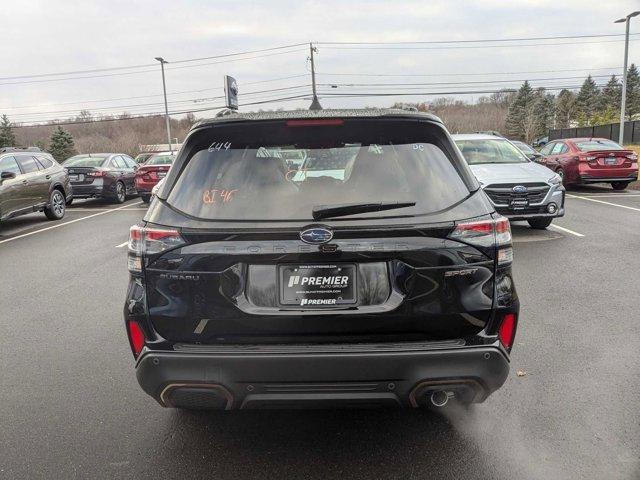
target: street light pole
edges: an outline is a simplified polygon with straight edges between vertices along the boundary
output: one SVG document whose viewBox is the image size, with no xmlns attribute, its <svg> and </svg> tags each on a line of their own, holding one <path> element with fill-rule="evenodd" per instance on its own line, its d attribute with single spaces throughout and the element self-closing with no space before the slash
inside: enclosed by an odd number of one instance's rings
<svg viewBox="0 0 640 480">
<path fill-rule="evenodd" d="M 626 23 L 625 43 L 624 56 L 622 81 L 621 104 L 619 138 L 619 144 L 622 145 L 624 140 L 624 127 L 625 119 L 626 101 L 627 79 L 628 52 L 629 42 L 630 19 L 640 14 L 640 11 L 636 11 L 623 18 L 617 20 L 613 23 Z"/>
<path fill-rule="evenodd" d="M 166 127 L 169 148 L 171 155 L 173 152 L 171 136 L 170 123 L 170 119 L 168 111 L 167 95 L 166 90 L 165 74 L 164 69 L 164 64 L 168 62 L 161 57 L 155 57 L 156 60 L 160 62 L 161 66 L 162 78 L 164 98 Z"/>
</svg>

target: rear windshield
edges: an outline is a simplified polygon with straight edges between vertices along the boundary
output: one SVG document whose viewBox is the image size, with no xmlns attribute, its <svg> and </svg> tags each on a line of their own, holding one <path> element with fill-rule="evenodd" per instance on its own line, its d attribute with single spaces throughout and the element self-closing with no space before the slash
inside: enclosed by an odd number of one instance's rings
<svg viewBox="0 0 640 480">
<path fill-rule="evenodd" d="M 599 140 L 579 141 L 575 142 L 576 147 L 581 151 L 586 152 L 592 151 L 611 150 L 622 150 L 623 148 L 618 144 L 610 140 L 603 139 Z"/>
<path fill-rule="evenodd" d="M 340 125 L 293 126 L 276 121 L 243 127 L 215 127 L 198 133 L 190 142 L 201 144 L 185 150 L 193 153 L 166 199 L 175 208 L 197 218 L 221 220 L 311 220 L 313 206 L 381 202 L 416 202 L 415 206 L 382 212 L 353 214 L 345 218 L 386 217 L 427 214 L 447 208 L 469 196 L 469 191 L 441 143 L 446 138 L 437 127 L 415 122 L 408 123 L 408 128 L 389 122 L 346 121 Z"/>
<path fill-rule="evenodd" d="M 63 162 L 64 166 L 67 167 L 73 166 L 78 167 L 101 167 L 107 157 L 101 156 L 96 157 L 94 156 L 90 157 L 88 156 L 76 156 L 70 158 Z"/>
<path fill-rule="evenodd" d="M 507 140 L 501 139 L 472 139 L 470 140 L 456 140 L 456 143 L 469 165 L 488 164 L 497 164 L 526 163 L 529 161 L 520 150 Z"/>
<path fill-rule="evenodd" d="M 146 165 L 163 165 L 172 164 L 174 160 L 175 157 L 171 155 L 160 155 L 150 158 L 146 163 Z"/>
</svg>

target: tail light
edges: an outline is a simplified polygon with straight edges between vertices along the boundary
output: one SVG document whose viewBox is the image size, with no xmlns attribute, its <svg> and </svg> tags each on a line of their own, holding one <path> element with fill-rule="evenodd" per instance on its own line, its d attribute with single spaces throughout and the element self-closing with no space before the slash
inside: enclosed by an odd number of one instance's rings
<svg viewBox="0 0 640 480">
<path fill-rule="evenodd" d="M 498 249 L 497 256 L 499 265 L 508 264 L 513 261 L 512 239 L 509 220 L 501 216 L 497 218 L 474 222 L 467 222 L 458 224 L 449 237 L 455 240 L 459 240 L 472 245 L 483 247 L 490 247 L 494 246 Z"/>
<path fill-rule="evenodd" d="M 141 326 L 137 321 L 127 321 L 127 330 L 131 348 L 135 357 L 137 358 L 141 352 L 145 344 L 145 336 Z"/>
<path fill-rule="evenodd" d="M 177 230 L 169 229 L 149 228 L 137 225 L 135 225 L 130 228 L 128 267 L 130 272 L 139 274 L 142 270 L 143 260 L 146 256 L 158 254 L 170 249 L 175 248 L 186 243 Z"/>
<path fill-rule="evenodd" d="M 498 332 L 498 337 L 500 341 L 509 352 L 513 345 L 517 324 L 517 318 L 515 313 L 506 313 L 503 318 Z"/>
<path fill-rule="evenodd" d="M 473 245 L 483 247 L 490 247 L 495 246 L 498 250 L 498 264 L 507 264 L 512 262 L 513 254 L 511 243 L 512 239 L 509 220 L 501 216 L 494 219 L 485 220 L 474 222 L 467 222 L 458 224 L 449 236 L 449 238 L 467 243 Z"/>
<path fill-rule="evenodd" d="M 87 176 L 96 177 L 101 177 L 105 176 L 107 172 L 103 170 L 98 170 L 96 171 L 89 172 L 88 171 Z"/>
<path fill-rule="evenodd" d="M 632 161 L 637 161 L 638 159 L 638 155 L 635 153 L 631 153 L 626 155 L 626 158 Z"/>
</svg>

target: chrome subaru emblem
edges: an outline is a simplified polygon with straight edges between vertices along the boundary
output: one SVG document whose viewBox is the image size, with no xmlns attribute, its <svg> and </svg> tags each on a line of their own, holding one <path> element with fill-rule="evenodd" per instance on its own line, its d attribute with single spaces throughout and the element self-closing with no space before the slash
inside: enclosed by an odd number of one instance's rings
<svg viewBox="0 0 640 480">
<path fill-rule="evenodd" d="M 522 185 L 517 185 L 512 188 L 512 191 L 517 194 L 522 194 L 527 192 L 527 187 L 526 187 Z"/>
<path fill-rule="evenodd" d="M 329 242 L 333 237 L 332 231 L 324 227 L 313 227 L 303 230 L 300 234 L 300 239 L 304 242 L 310 244 L 321 244 Z"/>
</svg>

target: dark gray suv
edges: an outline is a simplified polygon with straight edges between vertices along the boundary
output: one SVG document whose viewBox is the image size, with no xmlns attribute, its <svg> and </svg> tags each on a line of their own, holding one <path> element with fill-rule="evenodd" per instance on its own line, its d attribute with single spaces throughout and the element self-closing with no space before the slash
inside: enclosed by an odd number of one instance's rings
<svg viewBox="0 0 640 480">
<path fill-rule="evenodd" d="M 50 154 L 33 149 L 1 148 L 0 153 L 0 220 L 5 220 L 12 217 L 37 211 L 43 211 L 48 219 L 58 220 L 64 217 L 66 203 L 72 199 L 72 189 L 67 172 L 54 159 Z"/>
</svg>

